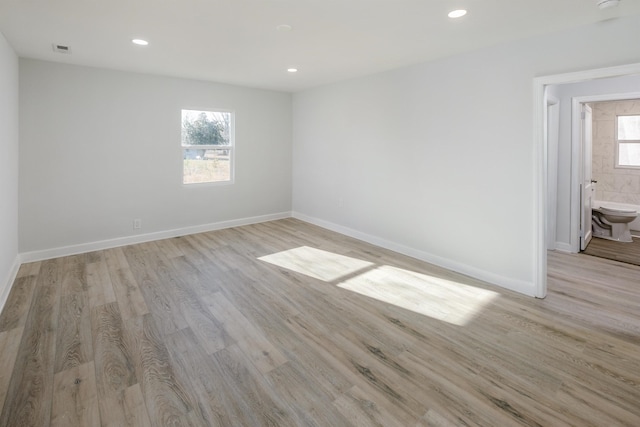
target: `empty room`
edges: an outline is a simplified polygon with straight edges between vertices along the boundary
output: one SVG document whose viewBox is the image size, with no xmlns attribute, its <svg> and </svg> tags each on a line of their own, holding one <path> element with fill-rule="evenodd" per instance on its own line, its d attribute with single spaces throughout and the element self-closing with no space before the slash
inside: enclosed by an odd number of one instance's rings
<svg viewBox="0 0 640 427">
<path fill-rule="evenodd" d="M 640 244 L 634 232 L 599 220 L 614 175 L 628 199 L 640 201 L 640 115 L 640 0 L 418 0 L 378 1 L 210 0 L 107 2 L 1 0 L 0 11 L 0 426 L 640 426 L 640 261 L 632 250 L 626 262 L 589 255 L 588 245 L 604 241 L 615 249 Z"/>
</svg>

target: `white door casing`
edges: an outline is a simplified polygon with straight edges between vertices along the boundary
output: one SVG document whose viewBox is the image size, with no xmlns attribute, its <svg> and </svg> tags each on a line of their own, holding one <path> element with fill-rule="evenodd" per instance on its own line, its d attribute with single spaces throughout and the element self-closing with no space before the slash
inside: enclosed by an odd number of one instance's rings
<svg viewBox="0 0 640 427">
<path fill-rule="evenodd" d="M 547 154 L 546 159 L 548 167 L 547 172 L 547 249 L 552 250 L 556 249 L 557 199 L 558 169 L 558 153 L 560 104 L 558 99 L 551 96 L 546 96 L 547 114 L 546 126 L 547 148 Z"/>
<path fill-rule="evenodd" d="M 585 250 L 592 237 L 592 202 L 594 197 L 595 187 L 592 177 L 592 108 L 586 104 L 582 104 L 581 119 L 581 150 L 582 154 L 581 159 L 583 166 L 582 170 L 581 191 L 581 206 L 580 229 L 580 251 Z"/>
<path fill-rule="evenodd" d="M 547 293 L 547 172 L 548 165 L 547 160 L 546 109 L 545 90 L 546 86 L 582 82 L 600 78 L 610 78 L 640 74 L 640 63 L 625 65 L 537 77 L 533 78 L 533 113 L 534 133 L 533 137 L 534 159 L 534 234 L 533 238 L 534 244 L 532 260 L 534 296 L 538 298 L 544 298 Z M 573 177 L 576 172 L 575 165 L 572 160 L 572 183 L 576 183 Z M 574 214 L 572 207 L 571 221 L 573 231 L 575 227 Z M 624 96 L 608 98 L 611 99 L 629 99 Z M 571 245 L 573 249 L 574 238 L 572 230 Z M 591 99 L 588 101 L 604 100 L 606 99 Z M 573 195 L 571 207 L 577 206 L 573 202 Z M 576 192 L 574 187 L 572 194 Z M 572 137 L 572 147 L 574 146 Z"/>
</svg>

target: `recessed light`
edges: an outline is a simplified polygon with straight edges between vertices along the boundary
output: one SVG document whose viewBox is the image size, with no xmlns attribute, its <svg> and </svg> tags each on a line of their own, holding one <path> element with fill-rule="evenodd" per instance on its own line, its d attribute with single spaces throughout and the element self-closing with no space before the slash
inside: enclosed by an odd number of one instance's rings
<svg viewBox="0 0 640 427">
<path fill-rule="evenodd" d="M 132 39 L 132 43 L 137 44 L 135 45 L 146 46 L 150 43 L 148 41 L 141 39 Z"/>
<path fill-rule="evenodd" d="M 296 68 L 289 68 L 288 67 L 287 72 L 291 73 L 295 73 L 299 70 Z"/>
<path fill-rule="evenodd" d="M 448 13 L 448 17 L 453 18 L 459 18 L 467 14 L 467 11 L 463 9 L 458 9 L 460 10 L 454 10 Z"/>
<path fill-rule="evenodd" d="M 276 30 L 284 32 L 287 32 L 292 30 L 292 26 L 287 24 L 281 24 L 276 27 Z"/>
<path fill-rule="evenodd" d="M 619 0 L 597 0 L 597 5 L 600 9 L 604 9 L 617 6 L 619 4 Z"/>
</svg>

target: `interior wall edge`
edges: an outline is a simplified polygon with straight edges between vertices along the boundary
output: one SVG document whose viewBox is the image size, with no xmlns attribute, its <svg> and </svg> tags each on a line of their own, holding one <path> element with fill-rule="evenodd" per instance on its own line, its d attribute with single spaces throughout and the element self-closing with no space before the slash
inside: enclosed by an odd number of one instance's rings
<svg viewBox="0 0 640 427">
<path fill-rule="evenodd" d="M 19 78 L 19 58 L 11 45 L 0 31 L 0 198 L 0 309 L 5 304 L 20 265 L 19 258 L 19 237 L 18 232 L 19 218 L 18 201 L 19 193 L 18 189 L 19 169 L 19 94 L 18 90 Z"/>
<path fill-rule="evenodd" d="M 287 211 L 272 214 L 243 218 L 193 226 L 137 235 L 61 247 L 57 248 L 52 248 L 21 253 L 20 258 L 22 263 L 32 262 L 102 250 L 128 245 L 148 242 L 206 232 L 270 221 L 292 217 L 291 212 Z"/>
<path fill-rule="evenodd" d="M 19 269 L 22 264 L 22 259 L 20 255 L 21 254 L 17 254 L 10 270 L 9 271 L 5 281 L 1 283 L 3 287 L 2 293 L 0 293 L 0 314 L 3 310 L 18 273 Z"/>
<path fill-rule="evenodd" d="M 535 297 L 535 288 L 534 283 L 495 274 L 451 259 L 445 258 L 366 233 L 347 227 L 307 215 L 293 210 L 292 217 L 341 234 L 364 241 L 368 243 L 412 257 L 417 259 L 476 279 L 481 280 L 500 287 L 529 296 Z"/>
</svg>

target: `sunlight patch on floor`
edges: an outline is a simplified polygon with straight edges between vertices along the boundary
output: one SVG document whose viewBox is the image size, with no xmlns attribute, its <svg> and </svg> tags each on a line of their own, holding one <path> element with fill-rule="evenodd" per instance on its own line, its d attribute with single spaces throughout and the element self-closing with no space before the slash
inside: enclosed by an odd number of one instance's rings
<svg viewBox="0 0 640 427">
<path fill-rule="evenodd" d="M 338 284 L 339 287 L 439 320 L 462 326 L 468 324 L 482 309 L 499 295 L 495 292 L 444 279 L 385 265 L 352 278 Z"/>
<path fill-rule="evenodd" d="M 453 281 L 386 265 L 378 266 L 374 263 L 305 246 L 260 257 L 260 260 L 327 282 L 337 282 L 338 287 L 427 316 L 431 318 L 462 326 L 468 324 L 486 305 L 499 296 L 499 293 Z"/>
<path fill-rule="evenodd" d="M 334 281 L 374 265 L 373 263 L 350 257 L 306 246 L 300 247 L 257 258 L 263 261 L 312 277 L 321 280 L 329 282 Z"/>
</svg>

